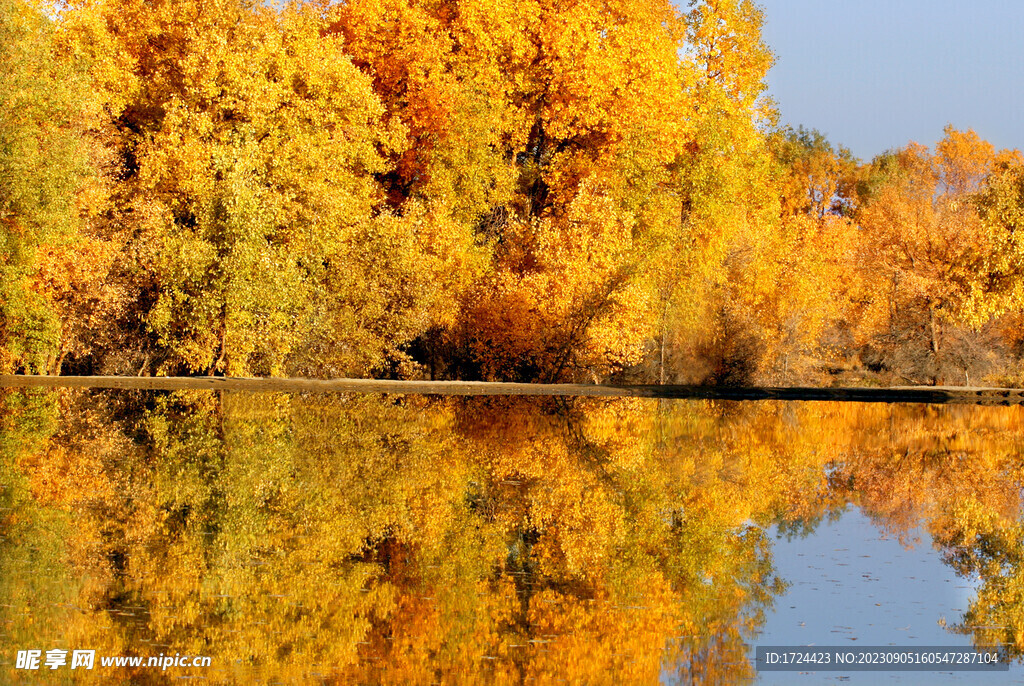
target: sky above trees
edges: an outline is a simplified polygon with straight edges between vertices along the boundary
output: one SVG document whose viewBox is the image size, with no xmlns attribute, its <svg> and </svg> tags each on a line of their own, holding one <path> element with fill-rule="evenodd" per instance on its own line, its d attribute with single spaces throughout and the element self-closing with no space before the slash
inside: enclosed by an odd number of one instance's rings
<svg viewBox="0 0 1024 686">
<path fill-rule="evenodd" d="M 931 146 L 941 137 L 945 124 L 972 129 L 998 148 L 1024 148 L 1024 91 L 1018 85 L 1024 81 L 1024 57 L 1019 48 L 1019 37 L 1024 31 L 1024 6 L 1013 0 L 987 0 L 969 5 L 953 0 L 865 0 L 824 3 L 814 0 L 758 0 L 765 12 L 764 38 L 777 58 L 768 76 L 769 93 L 778 101 L 782 123 L 815 127 L 865 160 L 912 140 Z"/>
</svg>

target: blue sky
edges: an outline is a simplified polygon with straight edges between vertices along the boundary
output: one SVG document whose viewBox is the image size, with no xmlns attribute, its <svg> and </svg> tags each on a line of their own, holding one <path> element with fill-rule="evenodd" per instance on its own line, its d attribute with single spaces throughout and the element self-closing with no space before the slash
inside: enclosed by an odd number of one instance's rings
<svg viewBox="0 0 1024 686">
<path fill-rule="evenodd" d="M 777 59 L 769 75 L 770 95 L 777 101 L 782 123 L 820 129 L 832 142 L 848 146 L 854 155 L 866 160 L 887 149 L 903 146 L 911 140 L 930 145 L 940 138 L 947 122 L 961 129 L 971 128 L 998 148 L 1024 148 L 1024 3 L 1020 0 L 979 1 L 975 3 L 932 0 L 756 0 L 765 12 L 764 37 Z"/>
</svg>

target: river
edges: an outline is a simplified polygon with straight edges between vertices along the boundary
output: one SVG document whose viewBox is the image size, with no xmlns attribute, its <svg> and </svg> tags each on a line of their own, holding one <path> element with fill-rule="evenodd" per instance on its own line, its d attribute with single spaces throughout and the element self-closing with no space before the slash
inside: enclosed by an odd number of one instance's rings
<svg viewBox="0 0 1024 686">
<path fill-rule="evenodd" d="M 164 683 L 191 678 L 210 683 L 432 684 L 575 683 L 1007 683 L 1024 678 L 1024 525 L 1021 501 L 1024 419 L 1019 408 L 952 405 L 554 397 L 439 397 L 346 393 L 278 393 L 213 390 L 7 389 L 0 391 L 0 676 L 6 683 Z M 759 671 L 755 650 L 763 646 L 948 646 L 1010 662 L 1009 671 Z M 70 666 L 76 650 L 94 653 L 94 669 Z"/>
</svg>

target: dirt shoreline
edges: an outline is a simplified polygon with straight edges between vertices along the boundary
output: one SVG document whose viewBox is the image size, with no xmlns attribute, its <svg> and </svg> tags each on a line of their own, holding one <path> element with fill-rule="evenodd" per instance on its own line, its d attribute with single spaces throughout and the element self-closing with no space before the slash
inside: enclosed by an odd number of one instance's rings
<svg viewBox="0 0 1024 686">
<path fill-rule="evenodd" d="M 453 396 L 473 395 L 638 397 L 679 399 L 776 400 L 1003 405 L 1024 405 L 1024 389 L 961 387 L 814 388 L 810 387 L 723 387 L 672 385 L 626 385 L 544 384 L 456 381 L 409 381 L 358 379 L 340 379 L 326 380 L 291 378 L 68 376 L 0 375 L 0 387 L 64 387 L 151 390 L 171 390 L 192 389 L 238 391 L 386 393 L 391 394 L 423 394 Z"/>
</svg>

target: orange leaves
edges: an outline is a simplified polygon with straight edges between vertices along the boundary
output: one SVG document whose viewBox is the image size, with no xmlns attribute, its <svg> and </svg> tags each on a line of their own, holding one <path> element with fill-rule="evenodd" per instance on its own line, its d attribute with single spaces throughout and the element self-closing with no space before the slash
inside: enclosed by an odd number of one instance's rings
<svg viewBox="0 0 1024 686">
<path fill-rule="evenodd" d="M 470 254 L 474 235 L 492 255 L 490 270 L 465 285 L 459 339 L 469 342 L 471 364 L 484 378 L 557 378 L 571 367 L 594 365 L 597 372 L 636 361 L 645 332 L 636 324 L 645 317 L 642 295 L 629 288 L 638 282 L 628 275 L 661 218 L 654 215 L 651 195 L 675 154 L 681 99 L 677 70 L 681 28 L 670 4 L 651 0 L 640 5 L 581 1 L 569 8 L 525 0 L 495 6 L 470 0 L 453 4 L 390 0 L 381 6 L 368 0 L 338 7 L 334 25 L 361 66 L 374 76 L 374 87 L 392 118 L 403 121 L 409 133 L 410 148 L 396 162 L 396 175 L 385 180 L 391 205 L 405 209 L 420 200 L 433 212 L 432 223 L 456 223 L 467 229 L 461 251 Z M 595 346 L 588 343 L 591 327 L 606 326 Z"/>
<path fill-rule="evenodd" d="M 935 152 L 939 162 L 940 172 L 946 193 L 960 195 L 980 190 L 983 181 L 993 169 L 996 152 L 993 146 L 979 137 L 973 130 L 959 131 L 949 125 L 944 129 L 945 137 L 937 143 Z"/>
<path fill-rule="evenodd" d="M 485 8 L 472 2 L 456 11 L 442 3 L 410 2 L 406 0 L 363 1 L 342 4 L 332 11 L 332 29 L 344 36 L 346 49 L 357 64 L 373 77 L 374 88 L 386 108 L 386 117 L 406 127 L 407 144 L 395 153 L 395 180 L 386 191 L 396 207 L 415 195 L 451 206 L 461 220 L 472 220 L 489 206 L 492 197 L 508 191 L 511 182 L 509 165 L 501 154 L 509 136 L 516 137 L 509 107 L 508 87 L 501 77 L 501 62 L 510 59 L 507 37 L 498 32 L 495 17 L 480 18 Z"/>
<path fill-rule="evenodd" d="M 60 340 L 57 352 L 61 359 L 68 355 L 83 358 L 93 353 L 97 348 L 110 340 L 111 332 L 105 330 L 111 321 L 123 316 L 131 304 L 124 286 L 110 277 L 117 272 L 120 246 L 115 242 L 83 237 L 74 243 L 50 247 L 41 254 L 34 289 L 43 296 L 54 310 L 61 324 Z M 52 371 L 58 373 L 60 365 L 58 361 Z"/>
<path fill-rule="evenodd" d="M 1006 228 L 982 220 L 975 195 L 998 165 L 995 150 L 971 131 L 961 132 L 947 126 L 945 138 L 937 144 L 935 154 L 914 143 L 888 157 L 877 158 L 869 173 L 869 192 L 857 217 L 864 230 L 864 268 L 874 271 L 876 289 L 871 298 L 872 306 L 888 314 L 884 318 L 892 335 L 905 338 L 921 327 L 930 353 L 924 373 L 936 379 L 944 346 L 944 326 L 977 328 L 1002 311 L 1007 286 L 994 279 L 1005 243 L 1000 237 Z M 998 159 L 1012 159 L 1005 151 Z"/>
<path fill-rule="evenodd" d="M 57 53 L 87 60 L 93 92 L 56 109 L 99 178 L 74 190 L 75 225 L 89 240 L 62 248 L 56 235 L 23 244 L 28 214 L 2 218 L 6 252 L 31 262 L 38 247 L 48 264 L 4 273 L 4 366 L 126 372 L 415 376 L 426 374 L 529 380 L 596 380 L 629 374 L 688 381 L 812 380 L 836 349 L 878 339 L 887 322 L 919 329 L 927 314 L 932 349 L 941 347 L 943 324 L 976 326 L 1023 298 L 1019 287 L 1014 175 L 1021 156 L 995 152 L 974 134 L 950 129 L 934 153 L 911 146 L 865 170 L 813 130 L 767 135 L 775 114 L 764 87 L 772 56 L 760 37 L 764 14 L 751 0 L 692 0 L 684 12 L 666 0 L 505 0 L 367 0 L 272 7 L 246 0 L 102 0 L 71 5 L 51 24 Z M 45 120 L 23 137 L 38 153 L 57 139 Z M 31 191 L 68 198 L 57 182 Z M 848 222 L 860 200 L 860 229 Z"/>
<path fill-rule="evenodd" d="M 107 183 L 88 188 L 90 236 L 118 254 L 106 262 L 118 303 L 100 311 L 112 335 L 85 333 L 49 356 L 75 349 L 70 363 L 90 369 L 159 373 L 415 375 L 427 349 L 433 373 L 438 348 L 447 348 L 449 373 L 488 378 L 600 378 L 639 363 L 654 329 L 653 301 L 685 272 L 717 279 L 722 245 L 760 210 L 741 217 L 727 207 L 738 195 L 753 199 L 759 172 L 743 160 L 759 155 L 760 91 L 767 55 L 759 42 L 760 15 L 749 3 L 709 2 L 683 17 L 668 0 L 603 1 L 370 0 L 273 8 L 246 0 L 104 1 L 74 4 L 59 19 L 62 51 L 88 57 L 94 94 L 89 99 L 89 148 Z M 57 323 L 24 320 L 38 338 L 56 338 Z M 83 243 L 83 263 L 95 263 L 87 289 L 99 288 L 101 270 Z M 698 208 L 691 223 L 679 203 Z"/>
</svg>

